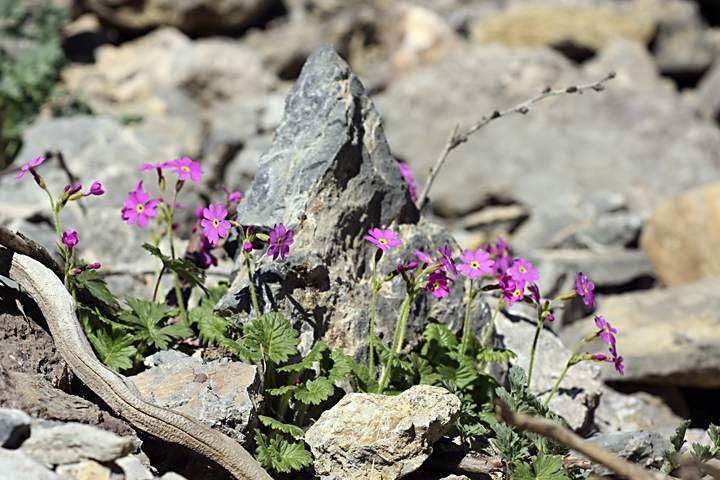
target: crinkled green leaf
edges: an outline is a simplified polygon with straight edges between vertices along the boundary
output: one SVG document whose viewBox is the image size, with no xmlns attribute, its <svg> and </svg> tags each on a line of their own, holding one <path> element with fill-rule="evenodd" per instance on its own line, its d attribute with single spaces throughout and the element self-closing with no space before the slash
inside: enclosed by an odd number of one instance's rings
<svg viewBox="0 0 720 480">
<path fill-rule="evenodd" d="M 230 322 L 222 317 L 214 314 L 211 306 L 203 305 L 191 309 L 188 317 L 192 323 L 197 323 L 199 334 L 199 339 L 204 342 L 211 343 L 222 343 L 227 337 L 227 330 Z"/>
<path fill-rule="evenodd" d="M 448 350 L 454 350 L 458 345 L 458 341 L 457 336 L 444 325 L 437 323 L 427 323 L 423 335 L 428 345 L 432 340 L 436 341 L 439 345 Z"/>
<path fill-rule="evenodd" d="M 370 376 L 368 368 L 363 365 L 356 365 L 352 372 L 355 380 L 357 391 L 364 393 L 379 393 L 379 382 L 372 378 Z"/>
<path fill-rule="evenodd" d="M 295 393 L 295 398 L 303 403 L 308 404 L 317 405 L 331 397 L 334 393 L 335 386 L 325 377 L 318 377 L 317 379 L 309 380 L 299 387 Z"/>
<path fill-rule="evenodd" d="M 345 355 L 341 350 L 332 350 L 330 357 L 333 361 L 333 365 L 327 376 L 328 380 L 332 383 L 345 380 L 347 375 L 352 373 L 357 364 L 351 356 Z"/>
<path fill-rule="evenodd" d="M 556 455 L 548 456 L 540 452 L 538 455 L 532 457 L 532 466 L 526 462 L 519 465 L 514 471 L 516 480 L 559 480 L 568 478 L 563 468 L 561 457 Z"/>
<path fill-rule="evenodd" d="M 508 349 L 494 348 L 484 348 L 479 351 L 476 358 L 480 366 L 486 363 L 495 362 L 508 362 L 509 360 L 518 357 L 515 353 Z"/>
<path fill-rule="evenodd" d="M 77 289 L 86 291 L 93 297 L 110 306 L 117 306 L 118 304 L 117 298 L 110 292 L 105 281 L 97 270 L 93 269 L 85 270 L 79 274 L 70 276 L 70 280 L 75 284 Z"/>
<path fill-rule="evenodd" d="M 313 363 L 321 360 L 325 351 L 329 349 L 325 341 L 319 341 L 308 354 L 298 363 L 287 365 L 277 369 L 280 372 L 300 372 L 304 370 L 308 370 L 313 368 Z"/>
<path fill-rule="evenodd" d="M 256 449 L 255 456 L 258 461 L 264 468 L 282 473 L 288 473 L 294 470 L 300 470 L 305 467 L 310 465 L 313 461 L 312 456 L 304 447 L 304 441 L 292 441 L 282 436 L 277 436 L 270 440 L 256 428 L 255 440 L 257 445 Z"/>
<path fill-rule="evenodd" d="M 297 346 L 300 342 L 297 331 L 293 329 L 289 321 L 281 313 L 271 312 L 263 315 L 244 327 L 244 337 L 241 342 L 253 356 L 253 361 L 261 361 L 263 354 L 271 361 L 277 364 L 288 361 L 289 356 L 297 354 Z"/>
<path fill-rule="evenodd" d="M 126 370 L 133 367 L 133 363 L 132 358 L 137 354 L 137 349 L 132 345 L 134 341 L 133 335 L 126 333 L 119 329 L 112 329 L 110 334 L 105 329 L 89 333 L 88 338 L 95 349 L 101 362 L 110 368 L 116 371 Z"/>
<path fill-rule="evenodd" d="M 266 426 L 274 430 L 280 431 L 292 435 L 296 439 L 301 439 L 304 437 L 304 433 L 302 429 L 294 425 L 286 424 L 275 419 L 274 418 L 261 415 L 258 415 L 259 420 Z"/>
<path fill-rule="evenodd" d="M 202 270 L 187 260 L 177 258 L 173 259 L 165 255 L 156 247 L 150 244 L 146 243 L 141 246 L 148 251 L 154 256 L 161 260 L 165 268 L 175 273 L 192 287 L 198 287 L 205 291 L 207 290 L 201 277 L 202 273 Z"/>
<path fill-rule="evenodd" d="M 136 340 L 145 340 L 149 345 L 153 345 L 157 348 L 164 350 L 168 348 L 168 344 L 175 340 L 181 339 L 193 335 L 192 330 L 185 326 L 177 325 L 165 325 L 166 321 L 179 313 L 178 309 L 169 310 L 166 304 L 126 297 L 125 300 L 131 310 L 120 315 L 119 318 L 136 329 L 135 336 Z"/>
</svg>

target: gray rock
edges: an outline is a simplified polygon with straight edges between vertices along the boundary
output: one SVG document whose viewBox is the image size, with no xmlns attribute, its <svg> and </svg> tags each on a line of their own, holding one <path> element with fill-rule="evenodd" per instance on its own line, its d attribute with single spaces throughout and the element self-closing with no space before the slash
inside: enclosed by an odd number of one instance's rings
<svg viewBox="0 0 720 480">
<path fill-rule="evenodd" d="M 720 340 L 718 336 L 720 321 L 720 301 L 717 292 L 720 287 L 720 277 L 709 277 L 678 287 L 635 292 L 606 297 L 595 313 L 605 318 L 618 331 L 616 335 L 618 352 L 624 358 L 625 376 L 620 376 L 611 365 L 602 365 L 601 378 L 605 380 L 710 388 L 720 386 Z M 571 324 L 560 333 L 567 348 L 574 348 L 578 341 L 597 330 L 593 317 Z M 586 344 L 590 351 L 599 348 L 606 349 L 601 339 Z"/>
<path fill-rule="evenodd" d="M 93 460 L 85 460 L 77 463 L 63 465 L 59 465 L 56 469 L 56 473 L 63 478 L 70 480 L 83 480 L 89 478 L 95 480 L 116 480 L 117 475 L 114 475 L 111 469 Z"/>
<path fill-rule="evenodd" d="M 309 349 L 322 335 L 329 345 L 366 362 L 372 294 L 372 270 L 376 247 L 363 238 L 372 227 L 392 228 L 404 242 L 385 254 L 377 267 L 383 277 L 398 266 L 417 259 L 411 252 L 415 249 L 437 254 L 438 246 L 455 244 L 444 229 L 420 219 L 399 169 L 390 154 L 379 116 L 358 79 L 329 44 L 312 53 L 287 99 L 283 122 L 277 129 L 272 147 L 261 157 L 257 174 L 238 209 L 238 222 L 264 231 L 281 222 L 294 233 L 294 242 L 286 259 L 274 261 L 255 251 L 256 273 L 255 277 L 261 313 L 275 309 L 281 312 L 301 329 L 301 349 Z M 444 301 L 420 294 L 408 320 L 408 343 L 415 344 L 427 316 L 432 316 L 456 331 L 460 329 L 464 307 L 464 286 L 459 281 Z M 243 323 L 253 316 L 244 259 L 236 257 L 236 272 L 228 293 L 215 308 L 233 315 L 234 320 Z M 382 287 L 378 300 L 377 331 L 387 339 L 392 337 L 396 319 L 405 296 L 405 285 L 397 279 Z M 238 240 L 236 236 L 227 246 L 234 255 Z M 476 318 L 484 311 L 479 303 Z"/>
<path fill-rule="evenodd" d="M 119 436 L 110 432 L 86 425 L 72 423 L 56 425 L 45 427 L 33 428 L 30 438 L 23 443 L 19 450 L 49 467 L 79 462 L 86 459 L 92 459 L 101 462 L 108 462 L 127 455 L 135 450 L 136 446 L 132 439 Z"/>
<path fill-rule="evenodd" d="M 621 195 L 630 215 L 645 215 L 656 205 L 690 188 L 720 179 L 720 167 L 715 160 L 720 149 L 720 134 L 714 126 L 700 120 L 682 103 L 675 89 L 659 76 L 651 57 L 642 45 L 623 40 L 610 41 L 593 59 L 578 66 L 548 48 L 512 49 L 492 45 L 461 48 L 435 63 L 421 66 L 397 79 L 375 99 L 384 120 L 386 134 L 396 156 L 407 159 L 421 186 L 456 123 L 462 132 L 484 115 L 513 106 L 539 93 L 546 84 L 556 88 L 596 81 L 613 69 L 618 75 L 601 94 L 591 91 L 577 97 L 563 97 L 533 105 L 529 114 L 512 116 L 495 121 L 471 137 L 467 143 L 451 152 L 430 193 L 432 209 L 449 217 L 461 216 L 499 199 L 529 207 L 531 217 L 516 231 L 511 243 L 519 252 L 547 246 L 557 232 L 580 221 L 608 212 L 598 201 L 597 195 Z M 672 176 L 650 173 L 672 171 Z"/>
<path fill-rule="evenodd" d="M 155 478 L 153 474 L 148 470 L 136 456 L 131 455 L 114 460 L 116 461 L 114 463 L 122 469 L 125 476 L 125 480 L 151 480 Z"/>
<path fill-rule="evenodd" d="M 156 366 L 129 378 L 149 401 L 161 406 L 195 417 L 210 427 L 215 428 L 241 443 L 245 442 L 247 433 L 251 433 L 257 422 L 257 410 L 259 402 L 260 378 L 256 367 L 224 358 L 205 363 L 203 359 L 164 352 L 149 357 L 148 361 Z"/>
<path fill-rule="evenodd" d="M 712 60 L 712 46 L 706 35 L 707 26 L 701 13 L 699 4 L 691 2 L 682 2 L 675 1 L 667 3 L 668 12 L 665 18 L 659 22 L 653 41 L 653 52 L 658 66 L 664 74 L 675 75 L 696 75 L 702 73 L 708 66 Z"/>
<path fill-rule="evenodd" d="M 601 433 L 620 432 L 656 431 L 668 438 L 672 435 L 677 427 L 684 419 L 673 412 L 670 408 L 662 399 L 645 392 L 638 392 L 631 394 L 623 394 L 603 385 L 599 406 L 595 411 L 595 425 Z"/>
<path fill-rule="evenodd" d="M 593 414 L 598 405 L 602 393 L 601 384 L 597 379 L 599 370 L 588 362 L 582 362 L 570 368 L 551 400 L 548 406 L 552 411 L 564 417 L 572 429 L 582 435 L 588 433 L 592 427 L 594 419 Z M 531 392 L 544 400 L 550 393 L 560 377 L 572 353 L 553 332 L 544 328 L 540 333 L 536 350 L 530 388 Z M 501 311 L 498 315 L 495 325 L 497 335 L 505 347 L 513 351 L 518 357 L 510 361 L 511 365 L 518 365 L 528 372 L 533 341 L 536 330 L 536 318 L 534 324 L 514 314 L 512 320 Z M 520 313 L 514 307 L 509 307 L 509 312 Z"/>
<path fill-rule="evenodd" d="M 641 466 L 660 468 L 664 461 L 662 452 L 672 446 L 669 439 L 661 433 L 654 431 L 640 431 L 638 432 L 607 432 L 588 438 L 590 442 L 617 455 Z M 612 475 L 613 471 L 604 466 L 593 462 L 589 473 L 596 475 Z M 583 458 L 588 458 L 576 451 L 571 451 L 571 455 Z"/>
<path fill-rule="evenodd" d="M 51 470 L 47 468 L 20 450 L 11 450 L 0 447 L 0 479 L 5 480 L 14 480 L 22 478 L 24 480 L 61 480 L 61 477 Z"/>
<path fill-rule="evenodd" d="M 30 429 L 31 417 L 24 412 L 20 410 L 5 408 L 0 407 L 0 447 L 9 448 L 18 448 L 26 438 L 30 437 Z"/>
<path fill-rule="evenodd" d="M 350 393 L 331 409 L 323 413 L 318 421 L 306 432 L 305 440 L 310 446 L 313 453 L 316 474 L 322 476 L 334 474 L 343 479 L 369 478 L 375 471 L 378 478 L 394 480 L 417 470 L 432 452 L 432 446 L 452 425 L 459 415 L 461 403 L 457 397 L 443 388 L 424 385 L 415 386 L 395 397 L 372 394 Z"/>
</svg>

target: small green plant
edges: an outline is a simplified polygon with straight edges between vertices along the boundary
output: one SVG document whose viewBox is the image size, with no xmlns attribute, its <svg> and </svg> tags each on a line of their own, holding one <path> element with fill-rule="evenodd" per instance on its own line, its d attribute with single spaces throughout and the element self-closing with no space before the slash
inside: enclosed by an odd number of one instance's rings
<svg viewBox="0 0 720 480">
<path fill-rule="evenodd" d="M 670 438 L 671 447 L 663 452 L 665 462 L 659 471 L 669 476 L 679 465 L 681 449 L 686 442 L 685 437 L 686 432 L 691 423 L 691 420 L 685 420 L 679 424 L 674 433 Z M 692 443 L 692 449 L 691 454 L 698 462 L 705 462 L 720 457 L 720 428 L 711 423 L 706 432 L 713 444 L 713 446 L 702 445 L 698 443 Z"/>
<path fill-rule="evenodd" d="M 62 50 L 62 37 L 59 31 L 71 21 L 68 9 L 45 0 L 34 6 L 23 0 L 2 0 L 0 7 L 0 169 L 10 164 L 20 150 L 22 133 L 37 117 L 43 105 L 53 92 L 56 84 L 61 80 L 61 72 L 66 63 L 66 59 Z"/>
</svg>

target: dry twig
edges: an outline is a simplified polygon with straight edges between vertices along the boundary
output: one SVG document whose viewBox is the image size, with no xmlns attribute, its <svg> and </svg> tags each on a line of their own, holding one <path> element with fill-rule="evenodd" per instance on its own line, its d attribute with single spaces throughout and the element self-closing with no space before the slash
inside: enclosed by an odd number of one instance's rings
<svg viewBox="0 0 720 480">
<path fill-rule="evenodd" d="M 585 85 L 573 86 L 558 90 L 553 90 L 548 86 L 538 95 L 516 106 L 503 111 L 495 111 L 488 117 L 484 117 L 472 126 L 463 134 L 458 135 L 458 126 L 451 132 L 450 136 L 429 175 L 427 179 L 423 190 L 418 199 L 417 207 L 420 211 L 425 207 L 428 201 L 428 194 L 431 186 L 440 169 L 445 162 L 450 151 L 468 140 L 469 136 L 495 119 L 503 117 L 513 113 L 527 114 L 531 105 L 547 97 L 576 93 L 581 93 L 586 90 L 593 90 L 597 92 L 604 90 L 604 83 L 609 80 L 615 77 L 615 72 L 610 72 L 606 77 L 599 81 Z"/>
<path fill-rule="evenodd" d="M 497 402 L 496 415 L 499 420 L 527 431 L 533 432 L 553 439 L 583 454 L 595 462 L 604 465 L 619 475 L 629 480 L 666 480 L 667 478 L 663 473 L 647 470 L 612 453 L 584 439 L 568 429 L 549 419 L 536 418 L 526 414 L 511 411 L 503 402 Z"/>
</svg>

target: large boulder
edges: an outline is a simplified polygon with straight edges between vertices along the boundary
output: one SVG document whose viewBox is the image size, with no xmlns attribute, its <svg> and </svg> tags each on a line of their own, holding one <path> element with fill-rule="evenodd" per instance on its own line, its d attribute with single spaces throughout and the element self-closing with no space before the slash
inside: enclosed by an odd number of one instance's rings
<svg viewBox="0 0 720 480">
<path fill-rule="evenodd" d="M 238 222 L 263 230 L 281 222 L 294 233 L 294 242 L 286 259 L 274 261 L 256 251 L 256 286 L 261 313 L 277 309 L 301 328 L 301 349 L 308 348 L 322 336 L 331 346 L 361 358 L 366 358 L 372 300 L 373 260 L 377 249 L 363 238 L 372 227 L 392 228 L 404 242 L 383 256 L 377 268 L 382 276 L 416 258 L 411 252 L 417 249 L 436 255 L 438 246 L 456 245 L 443 228 L 420 219 L 400 170 L 390 153 L 378 112 L 358 79 L 330 45 L 325 45 L 310 56 L 286 101 L 284 117 L 276 132 L 273 144 L 260 160 L 257 174 L 238 209 Z M 465 296 L 463 283 L 458 281 L 447 298 L 440 301 L 428 295 L 419 295 L 411 311 L 406 339 L 415 344 L 426 318 L 433 316 L 455 331 L 460 329 Z M 229 293 L 218 303 L 217 309 L 232 313 L 236 321 L 245 322 L 253 315 L 244 258 L 239 255 Z M 391 338 L 405 293 L 405 285 L 397 278 L 380 290 L 377 306 L 377 333 Z M 238 245 L 236 240 L 228 243 L 231 252 Z M 481 322 L 474 319 L 473 324 L 479 327 Z"/>
</svg>

